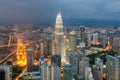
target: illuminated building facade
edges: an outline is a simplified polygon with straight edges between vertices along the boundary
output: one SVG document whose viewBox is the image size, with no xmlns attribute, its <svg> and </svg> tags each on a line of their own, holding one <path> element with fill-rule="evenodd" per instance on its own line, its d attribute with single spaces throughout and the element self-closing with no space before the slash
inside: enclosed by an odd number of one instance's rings
<svg viewBox="0 0 120 80">
<path fill-rule="evenodd" d="M 70 42 L 70 50 L 72 51 L 76 51 L 76 35 L 75 31 L 71 31 L 73 32 L 70 32 L 70 40 L 69 38 Z"/>
<path fill-rule="evenodd" d="M 108 42 L 107 46 L 102 50 L 107 51 L 111 49 L 111 45 L 110 44 L 109 39 L 108 37 Z"/>
<path fill-rule="evenodd" d="M 87 38 L 88 36 L 87 40 L 88 38 L 87 43 L 88 47 L 92 46 L 91 45 L 92 39 L 92 34 L 88 33 L 90 34 L 87 34 Z"/>
<path fill-rule="evenodd" d="M 94 45 L 98 45 L 98 33 L 93 33 L 93 43 Z"/>
<path fill-rule="evenodd" d="M 17 49 L 17 64 L 20 66 L 25 66 L 27 63 L 26 53 L 26 49 L 22 42 L 22 39 L 20 38 L 18 38 Z"/>
<path fill-rule="evenodd" d="M 106 69 L 107 73 L 106 71 L 107 75 L 107 80 L 120 80 L 120 56 L 114 56 L 116 57 L 108 55 L 107 56 Z"/>
<path fill-rule="evenodd" d="M 63 25 L 61 13 L 59 12 L 57 15 L 56 19 L 55 30 L 55 54 L 57 55 L 61 55 L 61 61 L 64 62 L 65 60 L 65 56 L 66 54 L 64 48 L 65 50 L 64 45 L 64 38 Z"/>
</svg>

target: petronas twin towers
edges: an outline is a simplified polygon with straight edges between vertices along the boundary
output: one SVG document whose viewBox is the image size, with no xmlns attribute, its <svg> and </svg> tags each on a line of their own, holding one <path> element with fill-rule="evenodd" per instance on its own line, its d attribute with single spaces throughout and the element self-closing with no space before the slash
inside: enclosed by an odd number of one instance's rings
<svg viewBox="0 0 120 80">
<path fill-rule="evenodd" d="M 64 36 L 63 38 L 64 34 L 63 29 L 63 25 L 61 13 L 60 11 L 57 15 L 56 19 L 55 28 L 55 54 L 57 55 L 61 55 L 61 61 L 64 62 L 65 62 L 65 56 L 66 58 L 65 54 L 66 55 L 65 49 L 66 51 L 64 44 Z"/>
</svg>

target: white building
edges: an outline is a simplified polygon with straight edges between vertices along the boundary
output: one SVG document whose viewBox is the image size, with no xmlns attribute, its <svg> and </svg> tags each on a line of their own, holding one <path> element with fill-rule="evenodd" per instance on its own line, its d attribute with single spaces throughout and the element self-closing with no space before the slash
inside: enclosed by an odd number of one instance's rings
<svg viewBox="0 0 120 80">
<path fill-rule="evenodd" d="M 41 67 L 41 80 L 61 80 L 61 68 L 57 66 L 52 66 L 44 65 L 42 66 Z"/>
<path fill-rule="evenodd" d="M 94 45 L 98 44 L 98 33 L 93 33 L 93 44 L 96 44 Z"/>
<path fill-rule="evenodd" d="M 91 68 L 90 67 L 86 67 L 85 70 L 85 80 L 94 80 L 93 77 L 93 73 L 92 75 Z"/>
<path fill-rule="evenodd" d="M 9 66 L 1 65 L 0 66 L 0 80 L 11 80 L 11 76 L 10 67 Z"/>
<path fill-rule="evenodd" d="M 107 80 L 120 80 L 120 56 L 114 56 L 116 57 L 108 55 L 107 56 L 106 68 L 107 74 Z"/>
<path fill-rule="evenodd" d="M 99 80 L 103 80 L 103 60 L 99 59 L 101 58 L 97 58 L 96 57 L 95 62 L 97 73 Z"/>
<path fill-rule="evenodd" d="M 87 36 L 88 38 L 87 44 L 88 42 L 88 47 L 92 46 L 91 45 L 92 39 L 92 34 L 89 33 Z"/>
<path fill-rule="evenodd" d="M 85 73 L 85 68 L 89 66 L 89 63 L 88 58 L 83 57 L 80 61 L 79 59 L 79 75 L 84 75 Z"/>
<path fill-rule="evenodd" d="M 44 44 L 42 42 L 40 45 L 41 54 L 44 54 Z"/>
<path fill-rule="evenodd" d="M 61 13 L 59 12 L 57 15 L 56 19 L 55 28 L 55 54 L 57 55 L 61 55 L 61 61 L 64 62 L 65 61 L 64 57 L 65 59 L 66 54 L 64 46 L 64 38 L 63 25 Z"/>
</svg>

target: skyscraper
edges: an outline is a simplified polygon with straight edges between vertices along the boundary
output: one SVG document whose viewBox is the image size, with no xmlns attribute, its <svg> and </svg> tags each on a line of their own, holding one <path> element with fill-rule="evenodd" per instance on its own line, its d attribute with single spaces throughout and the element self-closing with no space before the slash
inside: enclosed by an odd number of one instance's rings
<svg viewBox="0 0 120 80">
<path fill-rule="evenodd" d="M 64 80 L 73 80 L 73 69 L 71 64 L 66 64 L 64 67 Z"/>
<path fill-rule="evenodd" d="M 31 72 L 33 69 L 34 56 L 34 52 L 33 47 L 32 49 L 31 47 L 27 49 L 27 72 Z"/>
<path fill-rule="evenodd" d="M 49 66 L 46 64 L 45 64 L 41 66 L 41 80 L 61 80 L 61 68 L 57 66 Z"/>
<path fill-rule="evenodd" d="M 71 51 L 75 51 L 76 49 L 76 45 L 77 47 L 76 42 L 76 35 L 75 31 L 71 31 L 70 34 L 70 49 Z"/>
<path fill-rule="evenodd" d="M 107 75 L 107 80 L 120 80 L 120 75 L 119 77 L 120 73 L 120 56 L 113 56 L 107 55 L 106 69 L 107 73 L 106 71 Z"/>
<path fill-rule="evenodd" d="M 55 54 L 57 55 L 61 55 L 61 60 L 62 62 L 65 61 L 64 57 L 65 57 L 64 44 L 64 40 L 63 42 L 64 39 L 63 38 L 64 34 L 63 29 L 63 25 L 61 13 L 59 12 L 57 15 L 56 19 L 55 30 Z"/>
<path fill-rule="evenodd" d="M 85 42 L 85 26 L 80 26 L 80 33 L 81 41 L 84 42 Z"/>
<path fill-rule="evenodd" d="M 9 66 L 1 65 L 0 66 L 0 80 L 11 80 L 11 76 L 9 75 L 11 75 L 10 71 L 10 67 Z"/>
<path fill-rule="evenodd" d="M 93 43 L 94 45 L 98 45 L 98 33 L 93 33 Z"/>
<path fill-rule="evenodd" d="M 103 60 L 99 59 L 101 58 L 96 58 L 95 61 L 96 69 L 96 73 L 99 79 L 99 80 L 103 80 Z"/>
<path fill-rule="evenodd" d="M 87 34 L 88 39 L 87 37 L 87 44 L 89 48 L 91 46 L 92 38 L 92 34 L 88 33 L 90 34 Z"/>
</svg>

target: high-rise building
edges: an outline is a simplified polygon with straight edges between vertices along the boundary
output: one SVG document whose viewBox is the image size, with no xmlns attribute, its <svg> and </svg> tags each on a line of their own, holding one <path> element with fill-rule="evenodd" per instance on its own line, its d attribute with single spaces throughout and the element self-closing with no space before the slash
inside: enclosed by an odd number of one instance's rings
<svg viewBox="0 0 120 80">
<path fill-rule="evenodd" d="M 93 43 L 94 45 L 98 45 L 98 33 L 93 33 Z"/>
<path fill-rule="evenodd" d="M 4 70 L 0 70 L 0 80 L 5 80 L 5 71 Z"/>
<path fill-rule="evenodd" d="M 42 65 L 41 68 L 41 80 L 61 80 L 61 68 L 57 66 L 49 66 L 46 64 L 44 65 Z"/>
<path fill-rule="evenodd" d="M 27 49 L 27 72 L 31 72 L 33 69 L 34 56 L 34 49 L 30 47 L 30 48 Z"/>
<path fill-rule="evenodd" d="M 80 33 L 81 41 L 84 42 L 85 42 L 85 26 L 80 26 Z"/>
<path fill-rule="evenodd" d="M 44 54 L 44 44 L 42 42 L 40 45 L 40 52 L 41 50 L 40 54 Z"/>
<path fill-rule="evenodd" d="M 69 59 L 71 66 L 72 64 L 73 69 L 73 73 L 76 74 L 78 73 L 78 56 L 73 52 L 69 52 Z"/>
<path fill-rule="evenodd" d="M 96 58 L 95 61 L 96 69 L 97 75 L 99 79 L 99 80 L 103 80 L 103 60 L 99 59 L 101 58 Z"/>
<path fill-rule="evenodd" d="M 66 60 L 64 58 L 65 54 L 64 49 L 65 49 L 64 47 L 64 43 L 63 39 L 64 41 L 63 37 L 64 39 L 63 35 L 64 37 L 63 26 L 62 17 L 60 11 L 57 15 L 56 19 L 55 30 L 55 54 L 60 55 L 61 55 L 61 60 L 62 62 Z"/>
<path fill-rule="evenodd" d="M 61 67 L 61 56 L 59 55 L 52 55 L 51 60 L 51 64 L 54 65 Z"/>
<path fill-rule="evenodd" d="M 10 67 L 8 66 L 0 65 L 0 80 L 11 80 L 11 78 Z"/>
<path fill-rule="evenodd" d="M 55 55 L 55 41 L 56 40 L 52 39 L 52 55 Z"/>
<path fill-rule="evenodd" d="M 120 80 L 120 56 L 113 56 L 107 55 L 106 69 L 107 79 L 108 80 Z"/>
<path fill-rule="evenodd" d="M 91 46 L 92 38 L 92 34 L 89 33 L 87 36 L 88 37 L 87 40 L 88 38 L 87 44 L 89 48 Z"/>
<path fill-rule="evenodd" d="M 84 58 L 79 59 L 79 70 L 78 74 L 80 75 L 84 75 L 85 73 L 85 68 L 89 66 L 89 63 L 88 58 L 82 57 Z"/>
<path fill-rule="evenodd" d="M 113 37 L 112 49 L 117 52 L 118 52 L 120 56 L 120 37 Z"/>
<path fill-rule="evenodd" d="M 73 69 L 71 64 L 68 64 L 64 65 L 64 80 L 73 80 Z"/>
<path fill-rule="evenodd" d="M 50 65 L 49 67 L 46 63 L 45 65 L 41 66 L 41 73 L 40 71 L 41 75 L 41 80 L 50 80 L 51 76 L 50 71 L 51 73 L 50 67 Z"/>
<path fill-rule="evenodd" d="M 51 48 L 52 44 L 52 41 L 50 35 L 47 35 L 44 42 L 44 56 L 50 56 L 52 53 L 52 46 Z"/>
<path fill-rule="evenodd" d="M 85 80 L 94 80 L 93 77 L 93 75 L 90 67 L 88 66 L 86 67 L 85 68 Z"/>
<path fill-rule="evenodd" d="M 70 50 L 72 51 L 76 51 L 77 42 L 76 41 L 76 35 L 75 31 L 71 31 L 70 34 L 70 39 L 69 37 L 70 44 L 69 42 L 70 46 Z"/>
<path fill-rule="evenodd" d="M 107 42 L 108 42 L 107 38 L 107 34 L 102 34 L 102 41 L 103 47 L 106 47 Z"/>
</svg>

